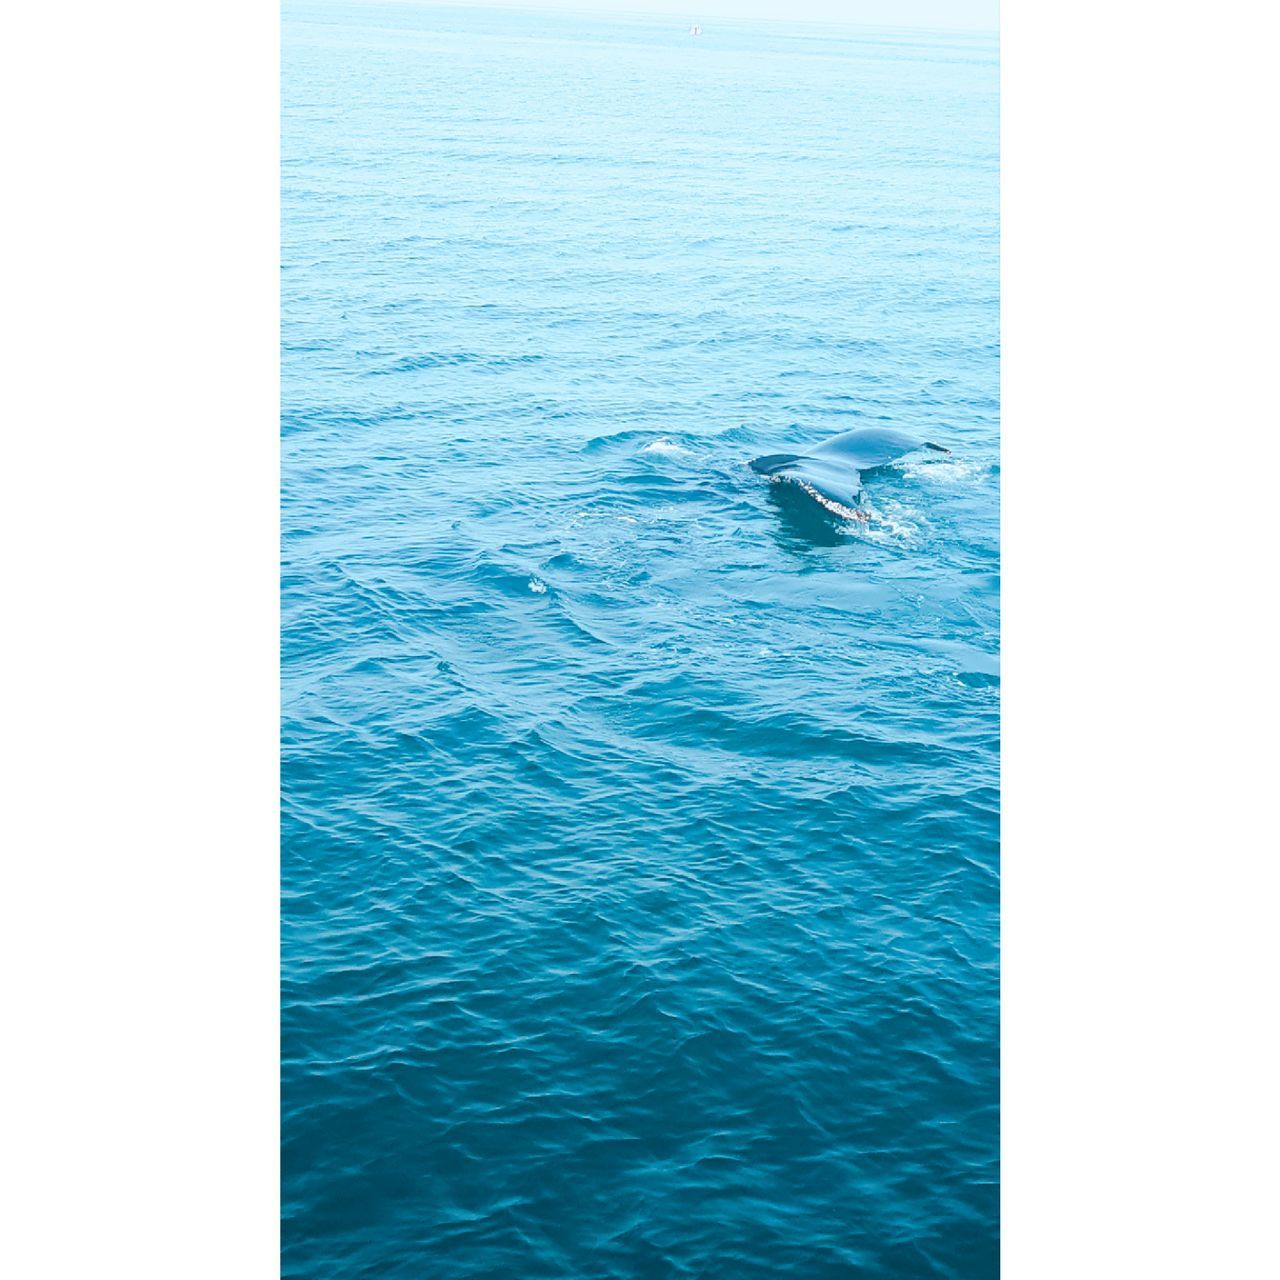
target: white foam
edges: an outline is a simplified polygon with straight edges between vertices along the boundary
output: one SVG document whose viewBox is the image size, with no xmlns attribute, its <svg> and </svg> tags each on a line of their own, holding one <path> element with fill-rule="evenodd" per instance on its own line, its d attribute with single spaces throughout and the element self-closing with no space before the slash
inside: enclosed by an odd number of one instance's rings
<svg viewBox="0 0 1280 1280">
<path fill-rule="evenodd" d="M 946 485 L 970 484 L 989 472 L 989 465 L 979 461 L 954 458 L 931 460 L 919 459 L 905 461 L 899 464 L 903 475 L 914 480 Z"/>
<path fill-rule="evenodd" d="M 869 506 L 863 523 L 856 525 L 854 531 L 873 543 L 910 546 L 918 545 L 924 533 L 924 522 L 919 512 L 892 502 L 887 502 L 882 506 Z"/>
<path fill-rule="evenodd" d="M 531 577 L 528 583 L 528 587 L 530 591 L 536 594 L 545 594 L 547 590 L 547 585 L 536 577 Z"/>
<path fill-rule="evenodd" d="M 666 456 L 675 456 L 687 454 L 689 450 L 674 442 L 664 439 L 660 439 L 650 442 L 641 449 L 641 453 L 655 453 Z"/>
</svg>

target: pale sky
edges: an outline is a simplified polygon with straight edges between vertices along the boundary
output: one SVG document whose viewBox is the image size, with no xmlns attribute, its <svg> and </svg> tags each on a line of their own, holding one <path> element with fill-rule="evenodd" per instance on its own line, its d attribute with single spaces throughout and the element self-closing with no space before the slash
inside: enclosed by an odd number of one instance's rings
<svg viewBox="0 0 1280 1280">
<path fill-rule="evenodd" d="M 486 7 L 558 9 L 581 12 L 669 14 L 704 24 L 717 18 L 872 24 L 877 25 L 998 30 L 998 0 L 481 0 Z"/>
</svg>

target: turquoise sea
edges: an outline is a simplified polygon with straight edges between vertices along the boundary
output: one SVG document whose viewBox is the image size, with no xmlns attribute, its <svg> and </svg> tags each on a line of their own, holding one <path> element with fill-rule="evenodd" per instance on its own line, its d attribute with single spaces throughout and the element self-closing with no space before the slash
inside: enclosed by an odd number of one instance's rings
<svg viewBox="0 0 1280 1280">
<path fill-rule="evenodd" d="M 998 53 L 994 36 L 847 27 L 690 21 L 285 0 L 282 33 L 282 1274 L 308 1280 L 995 1277 L 998 1267 L 999 516 Z M 840 520 L 747 469 L 753 455 L 816 442 L 859 425 L 892 425 L 951 447 L 868 474 L 862 520 Z"/>
</svg>

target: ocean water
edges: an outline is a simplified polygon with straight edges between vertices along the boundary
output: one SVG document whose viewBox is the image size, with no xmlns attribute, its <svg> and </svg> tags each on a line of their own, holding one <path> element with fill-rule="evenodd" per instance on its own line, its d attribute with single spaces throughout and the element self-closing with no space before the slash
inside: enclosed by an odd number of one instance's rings
<svg viewBox="0 0 1280 1280">
<path fill-rule="evenodd" d="M 576 1277 L 995 1277 L 998 1253 L 998 52 L 993 36 L 830 27 L 686 22 L 285 0 L 282 128 L 282 1274 L 312 1280 Z M 951 447 L 868 475 L 863 520 L 841 521 L 748 470 L 747 459 L 866 424 L 891 424 Z"/>
</svg>

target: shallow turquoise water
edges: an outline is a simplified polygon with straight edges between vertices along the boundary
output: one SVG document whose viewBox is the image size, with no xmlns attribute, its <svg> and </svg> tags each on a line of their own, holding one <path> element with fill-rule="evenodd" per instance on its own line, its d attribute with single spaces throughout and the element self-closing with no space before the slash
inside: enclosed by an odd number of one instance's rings
<svg viewBox="0 0 1280 1280">
<path fill-rule="evenodd" d="M 713 24 L 695 41 L 684 23 L 372 5 L 288 5 L 283 26 L 283 1079 L 283 1273 L 306 1278 L 995 1276 L 997 1255 L 998 563 L 997 51 L 987 36 Z M 889 423 L 952 446 L 950 457 L 914 458 L 867 477 L 864 522 L 839 522 L 747 470 L 747 458 L 865 424 Z"/>
</svg>

